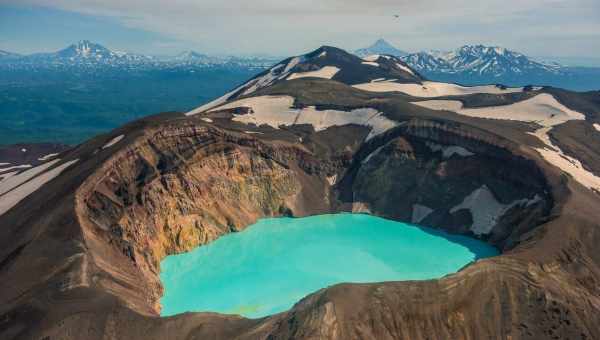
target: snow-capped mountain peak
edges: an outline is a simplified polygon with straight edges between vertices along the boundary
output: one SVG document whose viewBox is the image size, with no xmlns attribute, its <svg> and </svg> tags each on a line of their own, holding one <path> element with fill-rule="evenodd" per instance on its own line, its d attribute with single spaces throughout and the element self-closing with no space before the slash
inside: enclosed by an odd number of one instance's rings
<svg viewBox="0 0 600 340">
<path fill-rule="evenodd" d="M 369 47 L 359 49 L 355 51 L 355 54 L 361 57 L 372 55 L 390 55 L 399 57 L 407 55 L 408 53 L 398 49 L 383 39 L 379 39 Z"/>
<path fill-rule="evenodd" d="M 263 57 L 210 56 L 189 50 L 173 56 L 164 56 L 158 57 L 114 50 L 108 48 L 100 44 L 87 40 L 81 40 L 66 47 L 56 52 L 46 53 L 37 53 L 24 56 L 8 53 L 0 52 L 0 67 L 14 69 L 25 69 L 48 68 L 54 69 L 65 68 L 80 68 L 89 71 L 103 71 L 107 68 L 129 70 L 166 69 L 184 69 L 192 71 L 196 68 L 214 67 L 235 68 L 247 68 L 263 70 L 273 65 L 278 59 Z"/>
<path fill-rule="evenodd" d="M 414 68 L 422 72 L 427 73 L 435 72 L 440 73 L 455 74 L 459 73 L 466 74 L 477 74 L 482 76 L 495 77 L 500 77 L 513 74 L 546 73 L 548 72 L 553 73 L 559 72 L 560 66 L 539 63 L 518 52 L 512 51 L 502 47 L 496 46 L 474 45 L 465 45 L 453 51 L 447 52 L 437 51 L 421 52 L 405 56 L 401 58 Z"/>
<path fill-rule="evenodd" d="M 71 45 L 64 49 L 57 52 L 57 55 L 64 58 L 76 58 L 93 59 L 97 59 L 109 57 L 116 56 L 118 57 L 116 53 L 99 44 L 92 42 L 88 40 L 83 40 Z"/>
<path fill-rule="evenodd" d="M 193 60 L 206 59 L 208 56 L 204 54 L 201 54 L 197 52 L 190 50 L 183 52 L 174 57 L 175 60 L 188 61 Z"/>
</svg>

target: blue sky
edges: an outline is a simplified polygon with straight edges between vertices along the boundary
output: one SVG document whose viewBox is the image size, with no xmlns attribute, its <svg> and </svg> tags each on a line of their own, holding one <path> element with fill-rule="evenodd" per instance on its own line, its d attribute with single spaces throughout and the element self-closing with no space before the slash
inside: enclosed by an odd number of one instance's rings
<svg viewBox="0 0 600 340">
<path fill-rule="evenodd" d="M 504 46 L 533 56 L 599 58 L 600 49 L 600 0 L 432 0 L 411 1 L 403 0 L 297 0 L 293 1 L 271 0 L 179 0 L 175 1 L 153 0 L 0 0 L 0 49 L 22 53 L 58 50 L 78 40 L 87 39 L 101 43 L 112 49 L 154 54 L 173 54 L 190 49 L 213 54 L 252 54 L 261 53 L 282 56 L 302 53 L 324 44 L 333 45 L 352 50 L 369 44 L 378 38 L 383 37 L 401 49 L 411 51 L 430 49 L 449 50 L 461 45 L 479 43 Z"/>
<path fill-rule="evenodd" d="M 153 53 L 160 49 L 160 44 L 167 44 L 172 43 L 173 39 L 158 33 L 124 26 L 118 19 L 106 16 L 84 14 L 45 7 L 0 5 L 0 49 L 21 53 L 48 52 L 57 50 L 79 40 L 86 39 L 108 45 L 115 49 Z"/>
</svg>

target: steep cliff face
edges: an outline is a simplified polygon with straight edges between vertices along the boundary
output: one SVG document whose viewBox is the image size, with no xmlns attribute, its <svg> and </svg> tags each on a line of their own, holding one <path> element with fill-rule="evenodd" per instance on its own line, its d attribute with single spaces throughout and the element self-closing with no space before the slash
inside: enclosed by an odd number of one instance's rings
<svg viewBox="0 0 600 340">
<path fill-rule="evenodd" d="M 454 233 L 468 234 L 488 240 L 501 249 L 513 247 L 520 236 L 540 223 L 552 207 L 552 198 L 544 176 L 535 163 L 511 152 L 515 146 L 483 131 L 468 131 L 459 125 L 436 123 L 420 120 L 411 120 L 392 133 L 364 147 L 363 157 L 356 160 L 348 172 L 347 187 L 341 189 L 344 198 L 352 197 L 352 202 L 360 202 L 362 207 L 373 213 L 394 219 L 438 227 Z"/>
<path fill-rule="evenodd" d="M 521 235 L 537 225 L 552 204 L 544 178 L 534 164 L 512 154 L 501 139 L 480 131 L 468 131 L 457 125 L 414 120 L 364 145 L 345 163 L 343 154 L 325 152 L 319 143 L 309 138 L 304 143 L 266 142 L 247 134 L 223 130 L 206 124 L 176 124 L 146 131 L 130 145 L 118 151 L 82 184 L 77 194 L 77 211 L 87 244 L 96 244 L 91 253 L 93 263 L 104 273 L 99 285 L 120 295 L 136 295 L 130 307 L 147 314 L 159 313 L 162 288 L 159 278 L 159 263 L 165 256 L 190 250 L 230 232 L 237 232 L 262 217 L 286 215 L 297 216 L 350 209 L 346 199 L 350 193 L 352 207 L 397 220 L 429 225 L 453 232 L 484 238 L 501 247 L 512 247 Z M 120 284 L 113 261 L 116 257 L 127 264 L 129 286 Z"/>
<path fill-rule="evenodd" d="M 324 177 L 313 156 L 299 147 L 283 143 L 266 144 L 248 135 L 228 133 L 212 128 L 189 125 L 152 131 L 113 157 L 95 174 L 84 183 L 78 193 L 80 205 L 77 215 L 88 228 L 86 235 L 111 245 L 110 250 L 125 256 L 141 274 L 142 280 L 148 284 L 147 301 L 151 302 L 155 311 L 160 311 L 157 302 L 163 292 L 158 277 L 160 260 L 167 255 L 187 251 L 209 242 L 226 233 L 239 231 L 261 217 L 295 214 L 300 215 L 328 210 L 328 202 L 315 202 L 311 196 L 317 190 L 321 196 L 327 194 L 324 184 Z M 92 255 L 101 259 L 95 263 L 106 263 L 106 272 L 111 271 L 110 256 L 99 252 Z"/>
</svg>

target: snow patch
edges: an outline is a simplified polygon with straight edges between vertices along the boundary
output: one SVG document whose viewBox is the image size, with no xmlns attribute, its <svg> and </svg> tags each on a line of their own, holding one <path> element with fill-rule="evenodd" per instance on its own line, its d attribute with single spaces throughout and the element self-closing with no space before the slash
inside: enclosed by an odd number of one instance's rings
<svg viewBox="0 0 600 340">
<path fill-rule="evenodd" d="M 0 215 L 3 214 L 22 200 L 37 190 L 46 183 L 58 176 L 63 171 L 68 167 L 78 161 L 78 158 L 64 163 L 51 170 L 47 171 L 14 189 L 0 197 Z"/>
<path fill-rule="evenodd" d="M 479 108 L 464 108 L 461 102 L 450 100 L 434 100 L 415 102 L 411 102 L 416 105 L 436 110 L 449 110 L 466 116 L 493 119 L 514 120 L 528 122 L 534 122 L 546 127 L 560 124 L 570 120 L 584 120 L 586 116 L 581 113 L 570 109 L 559 102 L 550 94 L 543 93 L 528 99 L 508 105 L 495 106 Z"/>
<path fill-rule="evenodd" d="M 376 55 L 370 55 L 363 58 L 363 60 L 369 62 L 373 62 L 379 59 L 380 55 L 374 54 Z"/>
<path fill-rule="evenodd" d="M 298 56 L 291 59 L 286 66 L 283 72 L 285 74 L 286 74 L 292 69 L 300 63 L 304 59 L 303 56 Z"/>
<path fill-rule="evenodd" d="M 451 158 L 455 154 L 462 157 L 466 157 L 476 155 L 465 148 L 459 146 L 451 145 L 453 146 L 434 144 L 436 143 L 426 142 L 427 146 L 433 151 L 436 152 L 441 151 L 443 158 L 447 159 Z"/>
<path fill-rule="evenodd" d="M 337 178 L 337 174 L 334 174 L 336 175 L 326 177 L 327 182 L 332 186 L 335 185 Z"/>
<path fill-rule="evenodd" d="M 21 151 L 22 152 L 24 153 L 28 151 L 27 150 L 26 148 L 22 148 Z"/>
<path fill-rule="evenodd" d="M 1 183 L 5 181 L 9 178 L 12 177 L 18 173 L 20 172 L 18 171 L 12 171 L 14 172 L 9 172 L 0 174 L 0 183 Z"/>
<path fill-rule="evenodd" d="M 187 116 L 195 115 L 195 114 L 207 111 L 226 102 L 231 96 L 243 88 L 246 84 L 240 86 L 218 98 L 195 109 L 184 114 Z"/>
<path fill-rule="evenodd" d="M 20 173 L 20 174 L 11 177 L 4 180 L 0 183 L 0 195 L 5 193 L 20 185 L 30 179 L 57 163 L 61 159 L 55 159 L 55 160 L 47 162 L 43 164 Z"/>
<path fill-rule="evenodd" d="M 22 169 L 31 168 L 32 166 L 28 164 L 24 164 L 22 165 L 13 166 L 6 168 L 0 168 L 0 173 L 3 172 L 16 169 Z"/>
<path fill-rule="evenodd" d="M 207 117 L 203 117 L 202 119 L 201 117 L 201 120 L 206 122 L 211 123 L 213 122 L 213 120 Z"/>
<path fill-rule="evenodd" d="M 416 74 L 413 71 L 413 70 L 406 66 L 399 63 L 396 63 L 396 66 L 406 72 L 414 76 Z"/>
<path fill-rule="evenodd" d="M 40 161 L 45 161 L 51 158 L 53 158 L 59 155 L 59 153 L 50 153 L 52 154 L 48 154 L 43 156 L 37 159 Z"/>
<path fill-rule="evenodd" d="M 322 78 L 327 79 L 331 79 L 336 73 L 340 71 L 340 69 L 334 66 L 324 66 L 318 70 L 298 73 L 293 73 L 286 79 L 289 80 L 308 77 Z"/>
<path fill-rule="evenodd" d="M 455 100 L 424 100 L 426 101 L 412 102 L 412 104 L 427 108 L 434 110 L 441 110 L 452 111 L 458 113 L 462 113 L 459 111 L 463 110 L 463 105 L 461 101 Z"/>
<path fill-rule="evenodd" d="M 369 66 L 379 67 L 379 64 L 375 62 L 363 62 L 360 64 L 371 65 Z"/>
<path fill-rule="evenodd" d="M 247 95 L 252 93 L 259 89 L 270 85 L 279 80 L 284 79 L 288 76 L 290 71 L 297 65 L 304 60 L 304 56 L 298 56 L 293 58 L 286 64 L 278 64 L 273 67 L 264 75 L 251 80 L 220 97 L 189 112 L 185 113 L 186 116 L 190 116 L 199 113 L 208 111 L 225 103 L 229 100 L 231 96 L 245 88 L 245 89 L 242 95 Z M 282 72 L 278 73 L 276 72 L 282 68 L 284 68 Z"/>
<path fill-rule="evenodd" d="M 105 149 L 110 147 L 116 144 L 124 138 L 124 135 L 120 135 L 116 137 L 115 137 L 112 139 L 101 148 L 104 149 Z"/>
<path fill-rule="evenodd" d="M 263 125 L 268 125 L 276 129 L 280 126 L 287 126 L 305 124 L 312 125 L 315 131 L 321 131 L 333 126 L 339 126 L 353 124 L 372 127 L 367 140 L 397 125 L 397 123 L 387 118 L 380 112 L 371 108 L 361 108 L 350 111 L 328 110 L 318 110 L 313 106 L 300 109 L 293 108 L 294 98 L 289 96 L 259 96 L 237 100 L 218 108 L 219 110 L 224 109 L 231 109 L 241 107 L 246 107 L 251 109 L 251 113 L 247 114 L 234 114 L 233 120 L 248 124 L 253 124 L 257 126 Z"/>
<path fill-rule="evenodd" d="M 508 105 L 479 108 L 463 108 L 462 103 L 455 101 L 435 100 L 419 102 L 413 102 L 413 104 L 434 109 L 443 109 L 473 117 L 493 119 L 515 120 L 536 123 L 543 126 L 532 134 L 539 138 L 547 146 L 542 148 L 534 148 L 546 161 L 571 175 L 573 179 L 588 188 L 600 191 L 600 178 L 584 168 L 579 160 L 567 155 L 556 145 L 550 139 L 548 132 L 555 126 L 570 120 L 585 120 L 585 114 L 570 109 L 559 102 L 551 95 L 543 93 L 523 101 Z"/>
<path fill-rule="evenodd" d="M 600 124 L 596 123 L 594 123 L 593 126 L 597 131 L 600 131 Z"/>
<path fill-rule="evenodd" d="M 523 87 L 517 88 L 507 88 L 503 89 L 494 85 L 476 86 L 462 86 L 457 84 L 437 82 L 426 81 L 421 84 L 409 83 L 398 83 L 391 81 L 372 82 L 353 85 L 352 86 L 359 89 L 372 92 L 401 92 L 416 97 L 433 97 L 459 95 L 463 95 L 479 93 L 498 94 L 514 93 L 523 91 Z"/>
<path fill-rule="evenodd" d="M 289 72 L 288 73 L 288 68 L 295 59 L 294 59 L 286 66 L 285 71 L 280 74 L 274 72 L 285 66 L 282 64 L 278 65 L 272 68 L 264 75 L 248 82 L 247 84 L 252 86 L 247 87 L 245 91 L 241 95 L 247 95 L 252 93 L 260 89 L 268 86 L 272 84 L 277 80 L 285 78 Z"/>
<path fill-rule="evenodd" d="M 548 132 L 553 128 L 551 127 L 545 127 L 532 133 L 545 143 L 547 147 L 535 149 L 546 161 L 572 176 L 573 179 L 587 188 L 600 191 L 600 178 L 591 172 L 588 171 L 584 168 L 579 160 L 570 156 L 565 154 L 558 146 L 553 143 L 548 134 Z"/>
<path fill-rule="evenodd" d="M 412 210 L 413 208 L 412 212 L 411 223 L 416 224 L 420 223 L 423 220 L 431 213 L 434 211 L 434 210 L 426 206 L 418 204 L 414 204 Z"/>
<path fill-rule="evenodd" d="M 454 213 L 462 209 L 468 209 L 472 215 L 473 223 L 470 229 L 476 235 L 489 234 L 500 219 L 507 211 L 516 206 L 521 205 L 526 207 L 531 205 L 540 201 L 541 199 L 537 194 L 531 200 L 527 198 L 516 200 L 508 204 L 503 204 L 497 201 L 493 194 L 485 184 L 464 198 L 462 203 L 450 209 L 450 213 Z"/>
</svg>

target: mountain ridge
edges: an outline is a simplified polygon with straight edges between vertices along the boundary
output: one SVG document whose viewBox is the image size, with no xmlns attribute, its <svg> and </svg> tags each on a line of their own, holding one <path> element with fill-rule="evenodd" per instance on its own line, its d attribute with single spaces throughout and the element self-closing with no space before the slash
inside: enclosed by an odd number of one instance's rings
<svg viewBox="0 0 600 340">
<path fill-rule="evenodd" d="M 14 55 L 10 58 L 0 55 L 0 67 L 15 69 L 53 68 L 60 67 L 70 68 L 75 67 L 96 68 L 111 67 L 118 68 L 151 69 L 169 68 L 180 66 L 193 66 L 206 67 L 217 66 L 263 68 L 267 67 L 279 60 L 275 58 L 227 56 L 211 56 L 189 50 L 170 56 L 163 57 L 119 51 L 108 48 L 101 44 L 87 40 L 81 40 L 54 52 L 35 53 L 26 55 Z"/>
<path fill-rule="evenodd" d="M 459 83 L 465 85 L 478 85 L 494 83 L 499 83 L 511 86 L 523 86 L 529 84 L 536 84 L 568 88 L 574 90 L 594 90 L 600 88 L 600 67 L 588 67 L 566 66 L 556 62 L 544 62 L 508 48 L 497 46 L 488 46 L 480 44 L 473 44 L 462 46 L 450 51 L 431 50 L 412 53 L 400 57 L 414 69 L 429 78 L 441 81 Z M 365 48 L 354 52 L 358 55 L 363 55 Z"/>
<path fill-rule="evenodd" d="M 557 63 L 540 62 L 521 53 L 497 46 L 465 45 L 453 51 L 431 51 L 406 54 L 381 38 L 370 46 L 376 49 L 359 49 L 353 53 L 365 58 L 371 55 L 394 55 L 420 74 L 430 79 L 467 85 L 476 85 L 496 83 L 512 86 L 524 86 L 530 84 L 536 84 L 568 88 L 576 91 L 600 89 L 600 68 L 563 66 Z M 258 70 L 264 70 L 280 62 L 282 58 L 259 56 L 214 56 L 188 50 L 172 56 L 159 57 L 112 50 L 90 40 L 82 40 L 56 52 L 21 55 L 8 52 L 4 55 L 0 54 L 0 69 L 19 71 L 43 69 L 57 71 L 64 70 L 76 74 L 72 70 L 86 72 L 93 71 L 100 76 L 107 69 L 118 71 L 124 70 L 145 71 L 204 68 L 240 68 Z"/>
<path fill-rule="evenodd" d="M 555 74 L 560 73 L 563 66 L 558 64 L 548 64 L 535 61 L 521 53 L 497 46 L 487 46 L 479 44 L 480 45 L 465 45 L 453 51 L 446 52 L 438 51 L 420 52 L 404 56 L 403 59 L 417 69 L 426 72 L 465 73 L 475 74 L 500 77 L 510 73 L 516 73 L 547 72 Z"/>
</svg>

